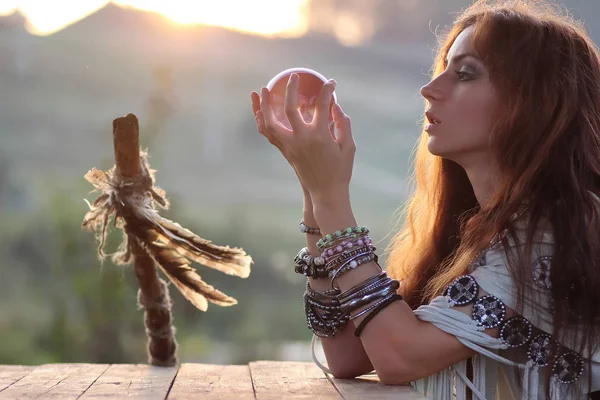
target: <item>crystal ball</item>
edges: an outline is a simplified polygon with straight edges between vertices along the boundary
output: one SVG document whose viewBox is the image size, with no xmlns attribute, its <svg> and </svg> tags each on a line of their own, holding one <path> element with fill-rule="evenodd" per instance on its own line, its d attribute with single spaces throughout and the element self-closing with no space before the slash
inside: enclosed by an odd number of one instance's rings
<svg viewBox="0 0 600 400">
<path fill-rule="evenodd" d="M 270 92 L 270 101 L 274 116 L 282 125 L 291 130 L 291 125 L 284 111 L 286 88 L 289 78 L 293 72 L 299 75 L 298 95 L 298 108 L 303 118 L 305 123 L 311 123 L 315 113 L 315 103 L 323 85 L 327 80 L 323 75 L 316 71 L 306 68 L 297 67 L 285 70 L 279 73 L 270 80 L 266 87 Z M 338 100 L 334 91 L 330 105 L 329 120 L 332 121 L 331 107 Z"/>
</svg>

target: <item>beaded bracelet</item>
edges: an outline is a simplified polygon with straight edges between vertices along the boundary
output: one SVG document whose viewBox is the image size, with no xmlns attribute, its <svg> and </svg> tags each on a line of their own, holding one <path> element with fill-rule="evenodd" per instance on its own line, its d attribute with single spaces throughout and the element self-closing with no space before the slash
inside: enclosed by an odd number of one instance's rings
<svg viewBox="0 0 600 400">
<path fill-rule="evenodd" d="M 323 258 L 325 262 L 325 268 L 331 270 L 329 269 L 334 269 L 338 266 L 344 263 L 349 259 L 359 254 L 364 253 L 372 253 L 377 249 L 373 246 L 365 246 L 357 248 L 350 250 L 332 257 L 327 257 Z"/>
<path fill-rule="evenodd" d="M 360 255 L 350 260 L 344 264 L 333 271 L 329 270 L 329 275 L 331 278 L 331 287 L 335 288 L 334 284 L 336 279 L 337 279 L 342 275 L 347 272 L 358 267 L 359 266 L 372 261 L 378 262 L 378 258 L 376 254 L 372 253 L 367 253 L 369 254 Z"/>
<path fill-rule="evenodd" d="M 399 285 L 399 281 L 390 279 L 384 271 L 376 275 L 371 277 L 343 292 L 336 288 L 322 292 L 314 291 L 307 280 L 304 296 L 304 308 L 308 327 L 316 336 L 323 337 L 333 336 L 345 329 L 349 321 L 367 314 L 355 331 L 355 335 L 359 335 L 366 324 L 371 319 L 388 304 L 402 297 L 395 293 Z M 352 312 L 370 303 L 370 306 L 351 317 Z"/>
<path fill-rule="evenodd" d="M 355 239 L 349 240 L 343 240 L 336 243 L 330 247 L 327 247 L 322 251 L 321 256 L 325 258 L 330 258 L 342 253 L 346 251 L 352 250 L 353 248 L 371 245 L 372 241 L 368 235 L 362 235 L 364 236 L 359 236 Z"/>
<path fill-rule="evenodd" d="M 334 314 L 328 313 L 327 312 L 322 316 L 312 310 L 309 305 L 305 305 L 307 320 L 307 325 L 316 336 L 325 337 L 335 336 L 339 332 L 346 328 L 348 321 L 348 316 L 338 311 Z"/>
<path fill-rule="evenodd" d="M 309 227 L 305 224 L 304 220 L 301 220 L 299 224 L 299 228 L 302 233 L 312 234 L 316 234 L 320 235 L 321 233 L 320 228 L 316 227 Z"/>
<path fill-rule="evenodd" d="M 340 290 L 339 289 L 327 290 L 323 292 L 318 292 L 311 288 L 309 279 L 308 281 L 307 279 L 305 287 L 305 292 L 307 292 L 310 297 L 317 300 L 322 299 L 328 300 L 337 299 L 340 294 Z"/>
<path fill-rule="evenodd" d="M 349 227 L 343 230 L 339 230 L 331 234 L 326 235 L 317 242 L 317 248 L 321 251 L 326 248 L 331 246 L 338 241 L 347 238 L 354 238 L 360 235 L 367 235 L 369 232 L 369 228 L 362 226 L 356 227 Z"/>
<path fill-rule="evenodd" d="M 333 336 L 344 329 L 348 323 L 349 315 L 340 311 L 339 302 L 333 293 L 336 291 L 329 291 L 320 293 L 312 290 L 307 282 L 306 290 L 304 294 L 304 307 L 307 320 L 307 325 L 318 337 L 326 337 Z M 329 300 L 328 304 L 321 302 L 317 298 L 324 298 Z M 316 308 L 325 312 L 321 315 L 313 309 Z"/>
<path fill-rule="evenodd" d="M 328 276 L 328 272 L 325 265 L 325 260 L 321 257 L 314 257 L 308 252 L 308 248 L 304 246 L 298 253 L 294 259 L 294 268 L 295 272 L 303 275 L 308 277 L 319 278 L 324 278 Z"/>
</svg>

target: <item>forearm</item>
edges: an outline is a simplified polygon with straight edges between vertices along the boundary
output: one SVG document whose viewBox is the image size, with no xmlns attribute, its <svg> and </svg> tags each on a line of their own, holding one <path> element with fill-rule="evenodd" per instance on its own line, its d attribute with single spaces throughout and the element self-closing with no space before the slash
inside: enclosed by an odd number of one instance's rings
<svg viewBox="0 0 600 400">
<path fill-rule="evenodd" d="M 410 363 L 398 350 L 406 347 L 407 343 L 402 340 L 408 337 L 402 333 L 413 331 L 419 322 L 405 302 L 396 301 L 389 305 L 370 321 L 360 336 L 363 350 L 377 372 L 381 380 L 389 382 L 395 378 L 390 376 L 404 375 Z M 349 200 L 345 201 L 343 196 L 329 204 L 317 203 L 314 208 L 314 214 L 323 235 L 358 225 L 351 209 Z M 379 265 L 374 262 L 368 262 L 342 275 L 335 282 L 342 293 L 381 272 Z M 346 329 L 354 330 L 368 314 L 366 314 L 351 321 Z M 356 314 L 370 305 L 368 304 L 352 313 Z M 331 288 L 331 280 L 327 283 Z"/>
<path fill-rule="evenodd" d="M 334 336 L 321 339 L 322 344 L 329 368 L 336 378 L 351 378 L 365 374 L 370 372 L 374 369 L 366 353 L 361 340 L 354 335 L 354 329 L 350 323 L 346 328 Z M 314 217 L 312 204 L 309 196 L 305 194 L 304 209 L 304 220 L 305 224 L 311 227 L 317 227 L 318 225 Z M 320 292 L 331 289 L 330 279 L 326 278 L 314 278 L 310 277 L 309 282 L 312 289 Z M 320 235 L 306 233 L 306 245 L 310 254 L 314 257 L 320 256 L 316 243 L 321 237 Z"/>
</svg>

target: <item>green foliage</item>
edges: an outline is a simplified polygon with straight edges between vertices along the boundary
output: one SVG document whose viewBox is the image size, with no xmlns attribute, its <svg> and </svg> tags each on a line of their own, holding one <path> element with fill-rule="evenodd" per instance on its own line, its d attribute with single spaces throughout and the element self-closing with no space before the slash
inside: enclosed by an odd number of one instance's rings
<svg viewBox="0 0 600 400">
<path fill-rule="evenodd" d="M 82 230 L 80 226 L 86 207 L 73 193 L 85 193 L 81 185 L 52 195 L 36 214 L 15 216 L 15 228 L 2 236 L 2 270 L 0 328 L 3 344 L 0 348 L 0 363 L 87 362 L 107 363 L 126 362 L 146 362 L 146 339 L 143 323 L 143 312 L 136 305 L 137 282 L 131 268 L 116 266 L 108 259 L 101 263 L 96 256 L 97 243 L 92 233 Z M 217 243 L 244 247 L 255 258 L 251 277 L 244 280 L 228 276 L 199 265 L 194 265 L 206 281 L 238 299 L 239 304 L 225 309 L 211 304 L 207 313 L 202 313 L 189 304 L 171 284 L 170 292 L 174 302 L 174 321 L 180 346 L 179 355 L 183 361 L 214 359 L 217 344 L 235 343 L 235 349 L 226 362 L 247 362 L 257 356 L 277 358 L 276 348 L 266 348 L 257 353 L 256 345 L 263 342 L 287 340 L 309 340 L 310 332 L 306 329 L 301 303 L 302 279 L 293 282 L 276 274 L 271 267 L 269 248 L 289 249 L 291 261 L 293 248 L 301 244 L 301 235 L 297 243 L 285 243 L 285 237 L 275 232 L 260 238 L 244 234 L 244 217 L 233 213 L 219 224 L 210 224 L 203 221 L 188 221 L 171 211 L 168 216 L 194 231 L 194 225 L 203 226 L 202 235 Z M 121 232 L 113 231 L 109 236 L 106 252 L 114 251 L 121 239 Z"/>
</svg>

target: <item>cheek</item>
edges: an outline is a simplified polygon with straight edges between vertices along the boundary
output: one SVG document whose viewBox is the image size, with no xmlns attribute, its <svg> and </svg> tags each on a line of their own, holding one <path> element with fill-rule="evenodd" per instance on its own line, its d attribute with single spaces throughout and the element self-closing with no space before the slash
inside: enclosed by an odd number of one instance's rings
<svg viewBox="0 0 600 400">
<path fill-rule="evenodd" d="M 455 114 L 458 118 L 454 120 L 455 128 L 460 128 L 461 134 L 465 140 L 478 142 L 487 144 L 488 139 L 491 133 L 491 129 L 493 124 L 493 116 L 497 109 L 498 103 L 495 98 L 489 93 L 482 93 L 478 96 L 468 96 L 460 105 L 460 109 L 455 109 Z"/>
</svg>

